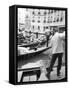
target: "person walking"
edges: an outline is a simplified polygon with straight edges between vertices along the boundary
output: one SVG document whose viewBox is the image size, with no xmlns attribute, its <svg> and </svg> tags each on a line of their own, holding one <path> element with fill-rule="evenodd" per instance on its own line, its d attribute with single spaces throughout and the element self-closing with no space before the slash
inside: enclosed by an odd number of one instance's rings
<svg viewBox="0 0 69 90">
<path fill-rule="evenodd" d="M 57 71 L 57 76 L 60 76 L 60 72 L 62 63 L 62 58 L 64 50 L 63 47 L 63 40 L 65 37 L 65 32 L 61 33 L 58 32 L 58 29 L 55 29 L 55 31 L 54 35 L 51 40 L 50 44 L 52 48 L 52 59 L 50 63 L 50 65 L 47 71 L 49 72 L 46 74 L 46 75 L 49 80 L 50 78 L 50 74 L 52 70 L 54 64 L 57 58 L 58 58 L 58 62 Z"/>
<path fill-rule="evenodd" d="M 48 46 L 49 42 L 50 32 L 49 26 L 47 30 L 46 28 L 46 33 L 45 34 L 47 42 L 46 41 L 47 44 L 47 48 Z"/>
</svg>

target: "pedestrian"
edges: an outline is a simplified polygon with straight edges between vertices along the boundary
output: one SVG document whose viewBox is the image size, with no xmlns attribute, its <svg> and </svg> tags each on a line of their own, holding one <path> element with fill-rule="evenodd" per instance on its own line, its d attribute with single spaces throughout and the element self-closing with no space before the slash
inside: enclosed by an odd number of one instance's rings
<svg viewBox="0 0 69 90">
<path fill-rule="evenodd" d="M 47 42 L 46 40 L 47 46 L 48 48 L 49 41 L 50 33 L 50 29 L 46 29 L 46 33 L 45 34 L 46 38 Z"/>
<path fill-rule="evenodd" d="M 49 38 L 49 32 L 46 36 L 47 40 L 47 46 L 48 48 Z"/>
<path fill-rule="evenodd" d="M 58 62 L 57 71 L 57 76 L 59 77 L 60 76 L 60 72 L 62 63 L 62 58 L 64 50 L 63 47 L 63 40 L 65 37 L 65 33 L 59 33 L 57 28 L 56 30 L 55 28 L 54 36 L 52 38 L 50 43 L 52 48 L 52 58 L 50 64 L 50 65 L 47 71 L 49 72 L 46 74 L 46 75 L 49 80 L 50 78 L 50 74 L 52 70 L 54 64 L 57 58 L 58 58 Z"/>
</svg>

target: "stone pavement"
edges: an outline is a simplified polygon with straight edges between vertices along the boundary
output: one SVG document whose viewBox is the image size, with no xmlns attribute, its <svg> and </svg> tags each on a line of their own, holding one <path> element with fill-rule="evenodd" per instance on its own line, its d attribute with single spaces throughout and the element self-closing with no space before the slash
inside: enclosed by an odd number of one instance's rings
<svg viewBox="0 0 69 90">
<path fill-rule="evenodd" d="M 49 67 L 50 63 L 50 60 L 49 55 L 51 50 L 50 49 L 34 57 L 27 60 L 19 60 L 18 63 L 18 69 L 27 69 L 25 68 L 29 69 L 27 68 L 33 68 L 40 67 L 41 69 L 41 74 L 39 79 L 38 80 L 38 81 L 42 81 L 47 80 L 49 79 L 45 76 L 47 73 L 46 68 Z M 56 67 L 58 63 L 57 64 L 58 58 L 56 61 L 54 65 L 53 71 L 51 72 L 50 79 L 53 80 L 57 80 L 61 79 L 65 77 L 65 65 L 64 67 L 65 61 L 65 55 L 64 53 L 62 63 L 63 65 L 61 69 L 61 78 L 58 78 L 57 76 L 57 72 Z M 23 82 L 34 81 L 36 81 L 37 79 L 36 80 L 36 75 L 31 75 L 33 76 L 25 76 L 23 80 Z M 21 71 L 19 72 L 18 73 L 18 81 L 19 83 L 21 78 L 22 72 L 23 71 Z"/>
<path fill-rule="evenodd" d="M 50 75 L 50 80 L 60 80 L 64 78 L 65 78 L 65 66 L 62 66 L 60 73 L 60 77 L 57 76 L 57 69 L 58 68 L 54 67 L 53 70 Z M 43 73 L 45 72 L 41 73 L 41 75 L 39 79 L 39 81 L 44 80 L 48 80 L 48 78 L 44 75 L 48 72 Z"/>
<path fill-rule="evenodd" d="M 65 66 L 62 66 L 60 74 L 60 77 L 57 77 L 57 68 L 55 67 L 54 66 L 53 70 L 50 75 L 50 80 L 60 80 L 64 78 L 65 78 Z M 41 67 L 41 74 L 39 79 L 37 80 L 39 81 L 48 81 L 48 78 L 46 76 L 47 72 L 45 68 L 43 67 Z M 24 82 L 37 81 L 36 75 L 31 75 L 33 76 L 25 76 L 23 80 L 23 82 Z M 19 71 L 18 76 L 20 76 L 20 79 L 22 74 L 21 72 L 20 72 Z M 21 79 L 17 80 L 20 81 L 20 80 Z"/>
</svg>

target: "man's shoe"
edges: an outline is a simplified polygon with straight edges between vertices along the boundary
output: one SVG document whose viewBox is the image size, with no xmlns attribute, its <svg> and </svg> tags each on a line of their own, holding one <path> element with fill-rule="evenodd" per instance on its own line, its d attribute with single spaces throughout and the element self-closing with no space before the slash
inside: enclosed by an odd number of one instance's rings
<svg viewBox="0 0 69 90">
<path fill-rule="evenodd" d="M 57 72 L 57 76 L 59 77 L 60 76 L 60 72 L 58 70 Z"/>
<path fill-rule="evenodd" d="M 46 74 L 46 76 L 50 81 L 50 74 Z"/>
</svg>

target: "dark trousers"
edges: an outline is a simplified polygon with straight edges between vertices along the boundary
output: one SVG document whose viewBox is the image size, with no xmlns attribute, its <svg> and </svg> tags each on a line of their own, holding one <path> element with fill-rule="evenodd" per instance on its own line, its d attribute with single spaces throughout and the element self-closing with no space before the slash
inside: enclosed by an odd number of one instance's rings
<svg viewBox="0 0 69 90">
<path fill-rule="evenodd" d="M 47 48 L 48 46 L 48 41 L 50 40 L 47 40 Z"/>
<path fill-rule="evenodd" d="M 62 63 L 62 59 L 63 53 L 57 53 L 52 55 L 52 60 L 51 60 L 49 69 L 48 73 L 49 75 L 52 70 L 54 64 L 57 58 L 58 58 L 58 62 L 57 71 L 58 74 L 60 72 Z"/>
<path fill-rule="evenodd" d="M 49 36 L 47 36 L 47 48 L 48 46 L 49 40 Z"/>
</svg>

